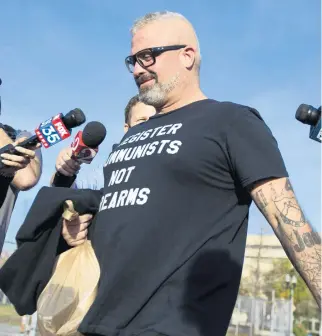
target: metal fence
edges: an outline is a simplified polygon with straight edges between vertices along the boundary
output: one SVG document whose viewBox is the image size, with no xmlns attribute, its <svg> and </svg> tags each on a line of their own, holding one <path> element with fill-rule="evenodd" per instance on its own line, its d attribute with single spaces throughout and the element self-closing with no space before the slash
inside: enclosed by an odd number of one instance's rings
<svg viewBox="0 0 322 336">
<path fill-rule="evenodd" d="M 273 301 L 269 301 L 264 299 L 244 296 L 238 296 L 233 315 L 230 323 L 228 335 L 234 335 L 253 336 L 257 335 L 284 336 L 290 336 L 290 329 L 291 315 L 292 308 L 289 300 L 281 300 L 277 299 Z"/>
<path fill-rule="evenodd" d="M 275 336 L 289 336 L 290 334 L 289 328 L 290 322 L 290 300 L 280 300 L 268 301 L 264 299 L 241 296 L 238 297 L 227 335 L 244 336 L 266 335 Z M 21 319 L 20 325 L 14 324 L 9 320 L 6 322 L 7 326 L 12 325 L 12 330 L 17 330 L 18 326 L 20 329 L 20 335 L 36 336 L 38 334 L 36 331 L 36 323 L 37 317 L 35 313 L 33 316 L 26 316 Z M 0 290 L 0 304 L 2 307 L 6 306 L 10 306 L 10 302 Z M 11 317 L 12 320 L 19 318 L 16 314 Z M 0 327 L 0 336 L 2 335 Z"/>
<path fill-rule="evenodd" d="M 292 321 L 292 316 L 293 308 L 290 300 L 275 299 L 271 301 L 264 299 L 239 295 L 235 307 L 230 323 L 227 336 L 288 336 L 292 335 L 290 329 L 290 324 Z M 0 321 L 0 336 L 5 335 L 18 335 L 38 336 L 37 327 L 37 315 L 20 317 L 15 312 L 7 297 L 0 291 L 0 308 L 9 308 L 7 321 Z M 312 335 L 319 335 L 320 323 L 317 319 L 311 319 L 309 323 L 315 326 Z M 307 329 L 313 329 L 313 327 Z"/>
</svg>

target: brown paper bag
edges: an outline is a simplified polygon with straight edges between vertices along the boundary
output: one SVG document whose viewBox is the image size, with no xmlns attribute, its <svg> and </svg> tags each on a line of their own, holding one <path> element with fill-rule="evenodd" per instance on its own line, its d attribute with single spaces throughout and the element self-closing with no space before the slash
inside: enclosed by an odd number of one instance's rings
<svg viewBox="0 0 322 336">
<path fill-rule="evenodd" d="M 98 283 L 100 275 L 100 270 L 98 262 L 90 241 L 86 240 L 82 245 L 73 248 L 61 254 L 57 259 L 53 274 L 50 280 L 38 299 L 37 306 L 38 322 L 38 328 L 41 336 L 79 336 L 81 335 L 77 330 L 84 317 L 92 304 L 96 296 Z"/>
</svg>

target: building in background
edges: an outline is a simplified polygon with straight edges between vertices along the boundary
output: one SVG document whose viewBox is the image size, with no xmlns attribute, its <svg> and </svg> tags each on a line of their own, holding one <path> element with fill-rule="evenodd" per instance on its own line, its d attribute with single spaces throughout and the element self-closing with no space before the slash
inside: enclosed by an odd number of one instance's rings
<svg viewBox="0 0 322 336">
<path fill-rule="evenodd" d="M 261 273 L 266 273 L 272 270 L 273 265 L 273 261 L 277 259 L 286 259 L 287 257 L 282 246 L 278 239 L 275 235 L 248 235 L 247 238 L 245 256 L 243 272 L 243 277 L 247 277 L 251 275 L 254 271 L 254 265 L 255 267 L 259 266 Z"/>
</svg>

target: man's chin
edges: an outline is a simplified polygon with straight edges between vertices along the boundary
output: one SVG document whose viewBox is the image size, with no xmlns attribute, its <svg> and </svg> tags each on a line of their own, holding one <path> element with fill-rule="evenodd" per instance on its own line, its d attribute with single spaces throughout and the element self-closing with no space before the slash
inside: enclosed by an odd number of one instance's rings
<svg viewBox="0 0 322 336">
<path fill-rule="evenodd" d="M 154 83 L 151 79 L 151 81 L 146 82 L 140 85 L 139 90 L 140 88 L 140 92 L 147 92 L 153 89 L 154 85 Z"/>
<path fill-rule="evenodd" d="M 142 95 L 149 95 L 151 91 L 152 88 L 147 87 L 141 88 L 140 86 L 139 93 Z"/>
<path fill-rule="evenodd" d="M 140 101 L 145 104 L 148 105 L 152 106 L 157 109 L 163 106 L 165 101 L 163 97 L 156 95 L 144 93 L 140 93 L 139 96 Z"/>
</svg>

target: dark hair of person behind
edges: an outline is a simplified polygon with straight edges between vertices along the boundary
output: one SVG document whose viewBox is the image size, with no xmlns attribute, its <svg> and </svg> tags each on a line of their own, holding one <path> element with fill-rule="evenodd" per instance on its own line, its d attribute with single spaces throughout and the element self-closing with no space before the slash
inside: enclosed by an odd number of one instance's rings
<svg viewBox="0 0 322 336">
<path fill-rule="evenodd" d="M 125 123 L 129 124 L 129 121 L 131 117 L 131 111 L 134 106 L 139 102 L 139 96 L 137 95 L 133 97 L 132 97 L 129 101 L 125 109 Z"/>
</svg>

